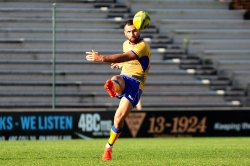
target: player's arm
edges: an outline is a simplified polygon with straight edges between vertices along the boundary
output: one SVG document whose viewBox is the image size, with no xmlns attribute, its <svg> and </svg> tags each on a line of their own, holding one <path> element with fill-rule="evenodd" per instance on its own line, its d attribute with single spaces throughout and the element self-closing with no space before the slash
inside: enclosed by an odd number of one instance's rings
<svg viewBox="0 0 250 166">
<path fill-rule="evenodd" d="M 111 63 L 111 69 L 121 69 L 123 65 L 123 63 Z"/>
<path fill-rule="evenodd" d="M 92 52 L 86 52 L 86 58 L 88 61 L 95 62 L 104 62 L 115 63 L 119 63 L 123 62 L 137 59 L 137 56 L 131 51 L 126 52 L 124 53 L 108 55 L 102 55 L 99 53 L 92 50 Z"/>
</svg>

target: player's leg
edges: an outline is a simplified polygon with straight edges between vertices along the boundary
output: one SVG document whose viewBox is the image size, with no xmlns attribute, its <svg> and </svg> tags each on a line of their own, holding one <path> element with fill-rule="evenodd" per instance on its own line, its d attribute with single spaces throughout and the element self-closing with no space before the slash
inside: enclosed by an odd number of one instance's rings
<svg viewBox="0 0 250 166">
<path fill-rule="evenodd" d="M 120 102 L 119 106 L 115 114 L 114 119 L 114 123 L 110 131 L 110 137 L 105 147 L 104 153 L 102 157 L 102 160 L 111 160 L 112 158 L 112 147 L 117 139 L 121 133 L 122 127 L 123 129 L 125 119 L 128 114 L 129 114 L 133 107 L 131 103 L 127 98 L 123 97 Z"/>
<path fill-rule="evenodd" d="M 114 119 L 114 127 L 119 130 L 123 128 L 125 119 L 127 116 L 131 111 L 133 107 L 131 103 L 127 98 L 123 97 L 120 102 L 119 106 L 115 114 Z M 111 144 L 113 144 L 112 142 Z"/>
<path fill-rule="evenodd" d="M 117 75 L 118 76 L 114 76 L 109 80 L 107 80 L 104 86 L 104 87 L 110 96 L 111 97 L 115 97 L 121 95 L 121 94 L 123 91 L 125 86 L 125 82 L 123 78 L 121 76 Z"/>
<path fill-rule="evenodd" d="M 141 98 L 136 106 L 135 105 L 136 110 L 142 110 L 142 103 Z"/>
</svg>

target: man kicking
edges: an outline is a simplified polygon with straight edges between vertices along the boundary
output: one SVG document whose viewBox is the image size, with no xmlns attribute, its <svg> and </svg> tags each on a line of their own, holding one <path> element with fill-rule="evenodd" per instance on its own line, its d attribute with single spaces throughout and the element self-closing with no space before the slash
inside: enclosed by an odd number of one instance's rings
<svg viewBox="0 0 250 166">
<path fill-rule="evenodd" d="M 113 125 L 110 132 L 110 137 L 105 147 L 104 153 L 101 160 L 112 160 L 112 148 L 115 142 L 121 133 L 124 123 L 126 117 L 137 104 L 139 101 L 141 96 L 144 89 L 144 85 L 147 77 L 150 66 L 150 47 L 148 43 L 146 43 L 140 35 L 140 30 L 137 30 L 133 24 L 133 20 L 129 20 L 125 23 L 124 29 L 124 33 L 127 40 L 123 44 L 123 53 L 119 53 L 110 55 L 103 55 L 93 50 L 90 52 L 86 52 L 86 60 L 93 62 L 104 62 L 111 63 L 111 68 L 121 68 L 121 74 L 113 76 L 111 79 L 106 81 L 104 87 L 108 93 L 112 98 L 116 97 L 120 99 L 120 102 L 115 114 L 114 119 Z"/>
</svg>

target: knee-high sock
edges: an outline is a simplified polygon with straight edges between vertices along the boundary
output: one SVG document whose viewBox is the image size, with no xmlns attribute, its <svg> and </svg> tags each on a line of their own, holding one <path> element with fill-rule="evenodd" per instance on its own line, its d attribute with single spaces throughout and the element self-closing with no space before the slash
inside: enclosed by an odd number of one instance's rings
<svg viewBox="0 0 250 166">
<path fill-rule="evenodd" d="M 114 83 L 115 89 L 116 92 L 120 91 L 120 82 L 119 84 L 118 80 L 110 80 Z"/>
<path fill-rule="evenodd" d="M 118 129 L 113 126 L 115 125 L 113 125 L 110 131 L 110 137 L 108 141 L 108 143 L 111 147 L 113 145 L 119 136 L 121 132 L 121 129 Z"/>
</svg>

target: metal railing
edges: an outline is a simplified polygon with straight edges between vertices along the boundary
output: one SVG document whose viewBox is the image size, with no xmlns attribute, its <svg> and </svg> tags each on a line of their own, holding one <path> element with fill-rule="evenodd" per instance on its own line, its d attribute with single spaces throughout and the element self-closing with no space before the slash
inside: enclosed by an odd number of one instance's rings
<svg viewBox="0 0 250 166">
<path fill-rule="evenodd" d="M 52 108 L 54 111 L 56 104 L 56 3 L 53 3 L 52 6 Z"/>
</svg>

